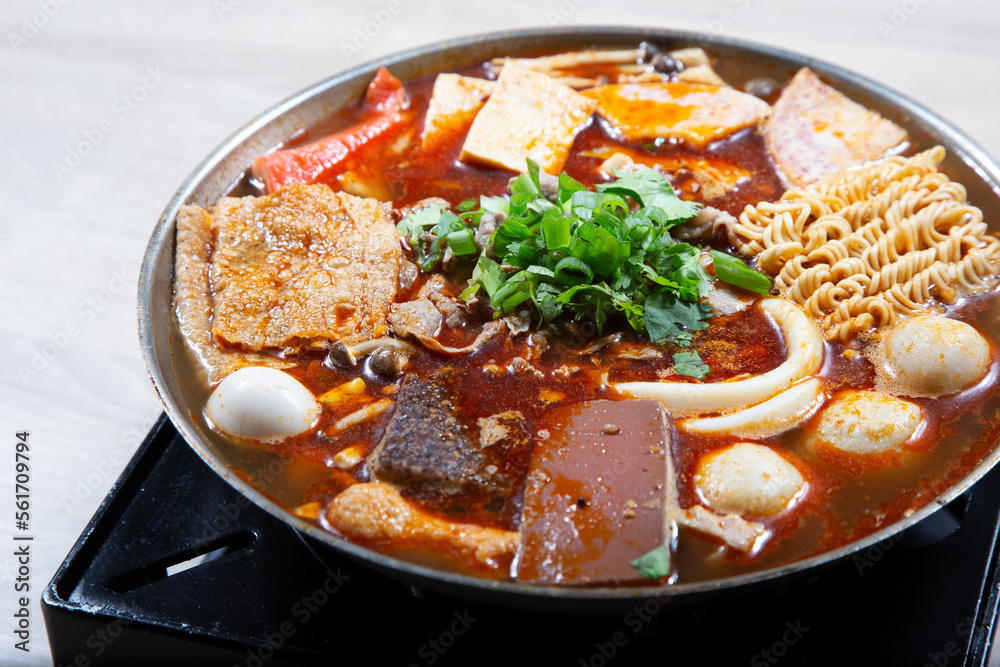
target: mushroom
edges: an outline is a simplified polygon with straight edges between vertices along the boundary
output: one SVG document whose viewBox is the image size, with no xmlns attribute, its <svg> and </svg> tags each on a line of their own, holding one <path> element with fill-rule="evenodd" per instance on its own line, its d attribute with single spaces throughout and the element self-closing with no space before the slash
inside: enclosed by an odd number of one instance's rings
<svg viewBox="0 0 1000 667">
<path fill-rule="evenodd" d="M 394 338 L 383 337 L 361 342 L 351 346 L 345 345 L 342 341 L 338 341 L 330 346 L 326 362 L 329 367 L 353 368 L 361 358 L 385 348 L 392 349 L 395 354 L 402 357 L 403 361 L 399 365 L 400 371 L 405 361 L 416 349 L 413 345 Z M 385 362 L 379 361 L 380 365 Z"/>
</svg>

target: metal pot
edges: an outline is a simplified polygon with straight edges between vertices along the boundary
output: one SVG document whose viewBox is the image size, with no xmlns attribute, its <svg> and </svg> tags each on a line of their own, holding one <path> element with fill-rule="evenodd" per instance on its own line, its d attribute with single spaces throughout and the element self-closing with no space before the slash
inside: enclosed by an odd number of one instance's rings
<svg viewBox="0 0 1000 667">
<path fill-rule="evenodd" d="M 201 415 L 207 394 L 204 379 L 191 372 L 197 365 L 176 363 L 189 354 L 173 313 L 172 288 L 176 214 L 183 204 L 211 205 L 241 178 L 253 158 L 281 143 L 296 131 L 310 126 L 361 96 L 379 64 L 387 67 L 402 80 L 507 54 L 588 47 L 629 49 L 645 39 L 666 50 L 697 45 L 720 57 L 719 74 L 736 84 L 761 76 L 783 81 L 806 65 L 843 93 L 904 127 L 919 146 L 944 145 L 949 154 L 943 168 L 967 187 L 970 199 L 983 209 L 986 219 L 1000 219 L 1000 166 L 970 139 L 922 106 L 874 82 L 832 65 L 781 50 L 732 39 L 685 32 L 639 28 L 570 27 L 511 31 L 463 38 L 422 47 L 357 67 L 312 86 L 260 115 L 234 134 L 202 162 L 176 192 L 162 214 L 147 247 L 139 279 L 138 320 L 141 345 L 148 371 L 167 413 L 187 442 L 220 476 L 262 508 L 323 545 L 394 578 L 430 590 L 489 603 L 538 611 L 611 613 L 630 608 L 646 599 L 670 596 L 673 603 L 701 603 L 717 594 L 751 590 L 762 584 L 808 572 L 870 546 L 918 522 L 965 491 L 1000 459 L 1000 448 L 995 448 L 966 476 L 932 502 L 885 529 L 835 550 L 779 567 L 727 579 L 667 586 L 574 588 L 533 586 L 486 580 L 412 564 L 352 544 L 286 511 L 269 496 L 281 497 L 281 488 L 267 488 L 268 496 L 232 470 L 239 466 L 248 475 L 266 479 L 266 469 L 278 459 L 271 454 L 233 445 L 210 430 Z"/>
</svg>

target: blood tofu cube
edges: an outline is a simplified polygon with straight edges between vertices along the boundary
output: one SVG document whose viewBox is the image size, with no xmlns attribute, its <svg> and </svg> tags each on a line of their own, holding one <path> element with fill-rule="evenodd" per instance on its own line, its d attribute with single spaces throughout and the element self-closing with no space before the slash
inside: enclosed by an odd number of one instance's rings
<svg viewBox="0 0 1000 667">
<path fill-rule="evenodd" d="M 426 116 L 422 137 L 422 142 L 425 147 L 451 134 L 467 130 L 493 90 L 495 85 L 493 81 L 471 77 L 467 77 L 452 73 L 442 73 L 436 77 Z"/>
<path fill-rule="evenodd" d="M 662 138 L 682 140 L 700 146 L 722 138 L 738 130 L 755 124 L 769 113 L 769 106 L 757 97 L 727 87 L 685 82 L 607 84 L 587 90 L 582 93 L 596 100 L 599 113 L 613 125 L 628 141 L 639 142 Z"/>
<path fill-rule="evenodd" d="M 636 399 L 617 401 L 597 400 L 552 409 L 543 419 L 541 435 L 532 456 L 525 492 L 516 578 L 522 582 L 545 584 L 614 585 L 647 581 L 629 563 L 667 542 L 666 513 L 669 436 L 666 417 L 659 400 Z"/>
<path fill-rule="evenodd" d="M 529 69 L 509 61 L 500 72 L 494 91 L 473 121 L 459 158 L 464 162 L 477 162 L 517 172 L 526 172 L 528 157 L 538 163 L 543 170 L 553 174 L 561 172 L 577 133 L 589 118 L 595 106 L 594 102 L 545 74 Z"/>
</svg>

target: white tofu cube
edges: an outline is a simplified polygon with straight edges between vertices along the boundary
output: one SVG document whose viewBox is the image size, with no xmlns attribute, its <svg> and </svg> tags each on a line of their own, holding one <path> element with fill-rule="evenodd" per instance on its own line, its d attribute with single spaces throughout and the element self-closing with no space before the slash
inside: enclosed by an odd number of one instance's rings
<svg viewBox="0 0 1000 667">
<path fill-rule="evenodd" d="M 508 62 L 500 72 L 495 90 L 476 117 L 463 146 L 460 159 L 465 162 L 476 162 L 517 172 L 526 172 L 528 158 L 538 163 L 542 170 L 554 175 L 561 172 L 576 135 L 585 126 L 596 104 L 567 86 L 557 83 L 548 75 L 525 68 L 514 62 Z"/>
<path fill-rule="evenodd" d="M 468 129 L 477 114 L 493 91 L 496 84 L 489 80 L 463 76 L 452 73 L 442 73 L 436 77 L 425 120 L 422 136 L 422 142 L 425 147 L 453 133 L 459 133 Z"/>
</svg>

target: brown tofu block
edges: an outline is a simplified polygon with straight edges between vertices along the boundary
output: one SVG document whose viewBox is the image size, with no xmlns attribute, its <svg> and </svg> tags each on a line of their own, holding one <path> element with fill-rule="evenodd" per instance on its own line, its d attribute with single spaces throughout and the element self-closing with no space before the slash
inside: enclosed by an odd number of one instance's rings
<svg viewBox="0 0 1000 667">
<path fill-rule="evenodd" d="M 463 162 L 478 162 L 516 172 L 526 172 L 528 157 L 538 163 L 543 170 L 551 174 L 558 174 L 563 167 L 576 135 L 588 120 L 595 106 L 594 102 L 545 74 L 528 69 L 514 62 L 507 62 L 500 73 L 493 93 L 479 112 L 471 126 L 460 156 Z"/>
<path fill-rule="evenodd" d="M 388 213 L 388 206 L 378 201 L 335 192 L 325 185 L 294 185 L 264 197 L 224 198 L 210 212 L 214 242 L 209 262 L 212 308 L 212 332 L 217 340 L 241 349 L 256 351 L 271 348 L 323 346 L 327 340 L 340 340 L 349 345 L 384 335 L 388 328 L 387 314 L 396 292 L 401 254 L 398 232 Z"/>
<path fill-rule="evenodd" d="M 668 541 L 666 518 L 669 488 L 669 434 L 666 415 L 659 400 L 633 399 L 617 401 L 599 400 L 555 408 L 545 415 L 541 427 L 550 434 L 536 443 L 525 488 L 516 578 L 525 583 L 574 585 L 614 585 L 647 582 L 629 563 Z"/>
<path fill-rule="evenodd" d="M 452 73 L 442 73 L 436 77 L 426 115 L 422 135 L 422 143 L 425 148 L 429 145 L 451 134 L 466 131 L 472 123 L 477 114 L 493 91 L 496 84 L 489 80 L 463 76 Z"/>
<path fill-rule="evenodd" d="M 680 81 L 647 83 L 613 84 L 587 89 L 582 93 L 598 102 L 598 112 L 614 126 L 628 141 L 641 142 L 661 138 L 669 138 L 686 141 L 698 147 L 722 138 L 746 127 L 754 125 L 768 114 L 769 106 L 758 98 L 728 87 Z"/>
<path fill-rule="evenodd" d="M 808 68 L 802 68 L 783 90 L 765 127 L 766 145 L 785 175 L 796 185 L 808 185 L 835 176 L 847 168 L 879 157 L 907 140 L 907 132 L 879 114 L 854 102 L 833 88 L 825 84 Z"/>
</svg>

